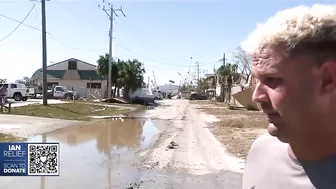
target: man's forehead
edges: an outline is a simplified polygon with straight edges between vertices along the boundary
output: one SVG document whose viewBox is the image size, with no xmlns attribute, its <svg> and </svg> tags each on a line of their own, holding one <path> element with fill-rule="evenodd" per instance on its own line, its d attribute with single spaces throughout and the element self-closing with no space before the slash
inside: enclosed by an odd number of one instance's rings
<svg viewBox="0 0 336 189">
<path fill-rule="evenodd" d="M 286 66 L 283 65 L 286 59 L 278 50 L 272 49 L 256 52 L 253 54 L 252 69 L 252 74 L 256 76 L 259 75 L 270 75 L 279 74 Z"/>
</svg>

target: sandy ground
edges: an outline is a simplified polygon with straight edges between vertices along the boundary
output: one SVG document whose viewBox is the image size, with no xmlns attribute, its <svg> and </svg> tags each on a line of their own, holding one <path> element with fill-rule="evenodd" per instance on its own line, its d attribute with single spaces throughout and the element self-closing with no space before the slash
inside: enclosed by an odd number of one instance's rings
<svg viewBox="0 0 336 189">
<path fill-rule="evenodd" d="M 17 137 L 28 138 L 38 135 L 50 132 L 72 125 L 80 123 L 81 122 L 67 120 L 57 119 L 43 118 L 27 116 L 14 115 L 10 115 L 0 114 L 0 133 L 1 133 L 11 134 Z"/>
<path fill-rule="evenodd" d="M 219 120 L 214 116 L 198 110 L 196 106 L 192 105 L 186 100 L 168 100 L 159 102 L 162 105 L 153 110 L 149 110 L 145 113 L 130 115 L 134 117 L 144 117 L 161 120 L 170 120 L 164 123 L 168 125 L 163 133 L 161 133 L 158 139 L 151 148 L 140 153 L 142 166 L 148 170 L 161 170 L 172 171 L 176 173 L 182 174 L 182 181 L 178 182 L 171 182 L 169 178 L 163 179 L 147 184 L 151 182 L 145 182 L 141 185 L 145 188 L 163 188 L 160 184 L 165 183 L 170 183 L 165 188 L 241 188 L 241 173 L 243 172 L 244 160 L 235 157 L 227 152 L 224 146 L 217 139 L 207 126 Z M 172 141 L 176 142 L 179 146 L 175 149 L 168 149 L 167 147 Z M 189 177 L 198 178 L 198 181 L 190 182 L 192 178 L 188 183 Z M 146 180 L 147 176 L 139 180 Z"/>
<path fill-rule="evenodd" d="M 229 109 L 227 105 L 223 103 L 218 102 L 202 101 L 191 101 L 192 106 L 203 112 L 216 116 L 216 118 L 219 120 L 210 124 L 210 129 L 214 134 L 219 141 L 226 147 L 227 151 L 231 153 L 240 158 L 245 159 L 252 144 L 256 138 L 266 133 L 267 132 L 266 128 L 268 124 L 267 120 L 265 116 L 262 112 L 256 111 L 249 111 L 245 109 L 237 109 L 233 110 Z"/>
<path fill-rule="evenodd" d="M 72 122 L 39 118 L 6 117 L 8 123 L 12 119 L 21 119 L 26 121 L 11 122 L 12 126 L 0 126 L 0 132 L 4 131 L 20 135 L 30 136 L 58 129 L 58 132 L 50 132 L 48 141 L 57 141 L 54 135 L 62 135 L 61 154 L 62 159 L 60 165 L 62 171 L 60 177 L 47 177 L 43 179 L 39 177 L 8 177 L 0 179 L 0 189 L 22 189 L 39 188 L 48 189 L 65 188 L 78 189 L 105 188 L 116 188 L 129 189 L 142 188 L 155 189 L 159 188 L 176 189 L 201 189 L 205 188 L 212 189 L 222 188 L 235 189 L 241 188 L 241 183 L 244 161 L 231 155 L 212 133 L 208 126 L 219 120 L 215 116 L 207 114 L 185 100 L 164 100 L 159 102 L 159 106 L 151 110 L 135 112 L 129 114 L 130 119 L 140 120 L 138 118 L 153 120 L 154 127 L 160 132 L 151 138 L 152 142 L 149 146 L 136 150 L 129 147 L 124 147 L 120 144 L 114 146 L 111 155 L 104 155 L 101 150 L 96 150 L 98 146 L 106 145 L 104 141 L 109 141 L 106 133 L 115 133 L 111 139 L 131 143 L 134 139 L 135 145 L 143 137 L 135 135 L 131 138 L 131 133 L 136 133 L 140 131 L 121 131 L 125 126 L 115 130 L 102 130 L 94 134 L 98 126 L 93 125 L 89 127 L 81 126 L 86 131 L 80 130 L 73 131 L 69 125 L 77 124 Z M 172 149 L 167 148 L 173 140 L 178 146 Z M 142 134 L 153 131 L 142 127 Z M 99 126 L 100 128 L 115 129 L 117 125 L 113 127 Z M 36 136 L 32 141 L 39 141 L 42 137 Z M 78 170 L 82 165 L 83 171 Z M 14 128 L 15 124 L 21 127 Z M 106 181 L 106 171 L 108 175 Z M 67 127 L 62 129 L 59 127 Z M 78 141 L 80 137 L 82 141 Z"/>
<path fill-rule="evenodd" d="M 165 132 L 161 133 L 161 136 L 157 142 L 155 147 L 141 154 L 145 157 L 144 166 L 152 168 L 166 168 L 185 171 L 190 174 L 201 175 L 212 173 L 217 171 L 226 170 L 237 172 L 243 172 L 244 161 L 226 153 L 224 146 L 220 143 L 210 131 L 207 125 L 218 120 L 215 116 L 207 114 L 196 109 L 186 100 L 172 100 L 161 103 L 167 108 L 160 108 L 156 111 L 150 111 L 145 115 L 148 117 L 164 120 L 169 120 L 171 121 Z M 178 148 L 171 150 L 167 150 L 167 147 L 172 140 L 179 145 Z"/>
</svg>

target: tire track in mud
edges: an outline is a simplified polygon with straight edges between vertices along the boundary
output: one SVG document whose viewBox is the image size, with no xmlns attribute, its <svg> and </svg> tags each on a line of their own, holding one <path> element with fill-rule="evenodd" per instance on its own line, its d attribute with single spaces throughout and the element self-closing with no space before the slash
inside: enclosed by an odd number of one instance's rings
<svg viewBox="0 0 336 189">
<path fill-rule="evenodd" d="M 150 115 L 144 116 L 149 119 L 155 118 L 162 121 L 161 123 L 166 125 L 164 131 L 160 133 L 156 141 L 148 148 L 140 151 L 138 164 L 140 170 L 138 176 L 134 181 L 139 184 L 135 188 L 184 188 L 188 189 L 201 187 L 202 188 L 222 188 L 223 185 L 229 185 L 233 182 L 235 187 L 238 182 L 237 179 L 232 176 L 234 174 L 224 170 L 226 164 L 219 154 L 215 154 L 220 148 L 210 145 L 216 145 L 211 137 L 203 127 L 208 123 L 202 118 L 206 118 L 199 112 L 188 102 L 184 101 L 175 103 L 170 107 L 163 107 L 168 109 L 159 109 L 153 111 Z M 175 149 L 167 149 L 167 145 L 174 140 L 179 146 Z"/>
<path fill-rule="evenodd" d="M 206 164 L 208 168 L 209 173 L 207 174 L 215 173 L 216 171 L 216 167 L 211 163 L 212 161 L 210 160 L 209 153 L 207 149 L 207 146 L 204 146 L 204 145 L 201 138 L 200 137 L 199 132 L 200 127 L 202 128 L 207 125 L 206 124 L 204 120 L 200 120 L 200 116 L 196 117 L 196 115 L 199 115 L 197 111 L 192 108 L 190 108 L 190 113 L 189 111 L 192 120 L 197 120 L 196 122 L 203 125 L 200 125 L 200 126 L 193 128 L 195 127 L 190 127 L 191 133 L 196 141 L 198 149 L 202 149 L 205 151 L 200 151 L 200 155 L 201 155 L 203 160 Z M 210 183 L 213 185 L 210 187 L 220 186 L 222 183 L 215 178 L 213 177 L 209 177 Z"/>
<path fill-rule="evenodd" d="M 183 129 L 188 125 L 183 123 L 187 121 L 185 120 L 189 107 L 189 103 L 185 104 L 187 105 L 181 107 L 181 105 L 176 106 L 170 110 L 168 109 L 164 110 L 167 112 L 174 112 L 175 114 L 174 116 L 167 119 L 162 119 L 162 115 L 155 116 L 155 120 L 168 121 L 165 123 L 166 127 L 162 133 L 160 133 L 158 139 L 154 142 L 152 146 L 146 149 L 142 150 L 142 154 L 143 152 L 147 153 L 142 157 L 139 157 L 140 161 L 139 160 L 140 169 L 145 170 L 149 170 L 161 172 L 164 170 L 170 170 L 170 166 L 175 158 L 176 154 L 175 149 L 167 149 L 165 144 L 168 139 L 176 140 L 179 135 Z M 165 147 L 165 151 L 172 150 L 170 161 L 165 165 L 160 168 L 160 161 L 155 162 L 151 162 L 151 158 L 156 149 Z M 174 174 L 170 175 L 170 174 L 165 176 L 163 183 L 162 182 L 160 186 L 165 185 L 165 188 L 179 188 L 180 183 L 176 183 L 176 178 L 174 178 Z M 148 188 L 147 183 L 143 181 L 148 179 L 141 173 L 138 174 L 139 178 L 134 182 L 142 185 L 136 184 L 136 188 Z M 153 117 L 146 117 L 150 119 L 153 119 Z M 156 185 L 155 182 L 151 184 Z M 159 112 L 162 114 L 162 110 Z M 184 177 L 183 183 L 185 179 Z M 176 126 L 179 125 L 179 127 Z"/>
<path fill-rule="evenodd" d="M 177 127 L 182 129 L 182 131 L 178 131 L 178 133 L 174 138 L 175 142 L 180 136 L 180 135 L 188 125 L 190 121 L 192 125 L 193 120 L 185 119 L 188 118 L 187 116 L 189 109 L 190 105 L 189 102 L 185 108 L 184 108 L 182 116 L 179 122 L 181 122 L 180 125 L 184 126 L 182 127 Z M 185 184 L 186 180 L 186 176 L 183 176 L 182 181 L 179 183 L 175 183 L 173 180 L 172 175 L 169 180 L 167 180 L 171 182 L 167 182 L 166 187 L 171 188 L 173 188 L 176 186 L 177 188 L 182 188 L 181 185 Z M 175 151 L 173 151 L 173 153 L 171 161 L 169 161 L 167 165 L 169 167 L 164 167 L 166 168 L 170 167 L 171 166 L 169 165 L 174 166 L 174 160 L 178 158 L 176 158 L 177 153 L 175 150 L 176 149 L 171 149 Z M 186 173 L 187 173 L 188 170 L 185 168 L 180 168 L 180 171 Z M 176 126 L 176 121 L 174 124 L 175 128 Z M 178 186 L 175 185 L 180 185 Z M 181 145 L 180 143 L 179 145 Z M 175 169 L 174 171 L 176 171 Z M 168 184 L 169 183 L 171 184 Z"/>
</svg>

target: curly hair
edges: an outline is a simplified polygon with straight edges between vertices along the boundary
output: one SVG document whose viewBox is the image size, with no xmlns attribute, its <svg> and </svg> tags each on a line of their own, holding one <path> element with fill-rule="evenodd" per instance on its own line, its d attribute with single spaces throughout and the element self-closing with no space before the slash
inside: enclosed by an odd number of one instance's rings
<svg viewBox="0 0 336 189">
<path fill-rule="evenodd" d="M 263 24 L 258 24 L 256 28 L 241 45 L 244 50 L 250 53 L 255 53 L 275 47 L 280 45 L 284 47 L 289 56 L 294 56 L 303 53 L 308 53 L 314 56 L 325 59 L 326 58 L 336 58 L 336 5 L 326 5 L 316 4 L 311 7 L 305 6 L 299 6 L 281 11 L 277 13 Z"/>
</svg>

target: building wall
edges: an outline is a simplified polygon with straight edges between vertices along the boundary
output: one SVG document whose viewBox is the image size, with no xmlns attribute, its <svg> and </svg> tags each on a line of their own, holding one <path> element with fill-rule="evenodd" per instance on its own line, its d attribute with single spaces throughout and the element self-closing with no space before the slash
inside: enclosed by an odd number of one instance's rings
<svg viewBox="0 0 336 189">
<path fill-rule="evenodd" d="M 95 80 L 91 81 L 91 89 L 87 86 L 90 81 L 91 80 L 48 80 L 48 83 L 58 83 L 58 85 L 63 86 L 70 90 L 72 90 L 72 87 L 79 95 L 79 97 L 83 97 L 89 99 L 93 99 L 95 98 L 91 96 L 90 93 L 97 97 L 98 98 L 103 98 L 107 85 L 107 80 Z M 99 83 L 101 84 L 101 88 L 96 89 L 94 86 L 94 83 Z M 39 79 L 38 83 L 39 82 L 42 86 L 42 79 Z"/>
<path fill-rule="evenodd" d="M 65 61 L 64 61 L 47 67 L 48 70 L 68 70 L 68 61 L 70 61 L 72 60 L 69 60 Z M 81 61 L 77 60 L 77 70 L 95 70 L 98 68 L 94 67 L 96 66 L 90 65 Z"/>
<path fill-rule="evenodd" d="M 233 86 L 231 89 L 231 98 L 230 103 L 233 104 L 237 105 L 238 106 L 244 106 L 238 102 L 232 95 L 233 95 L 241 91 L 242 91 L 242 87 L 240 86 Z"/>
</svg>

